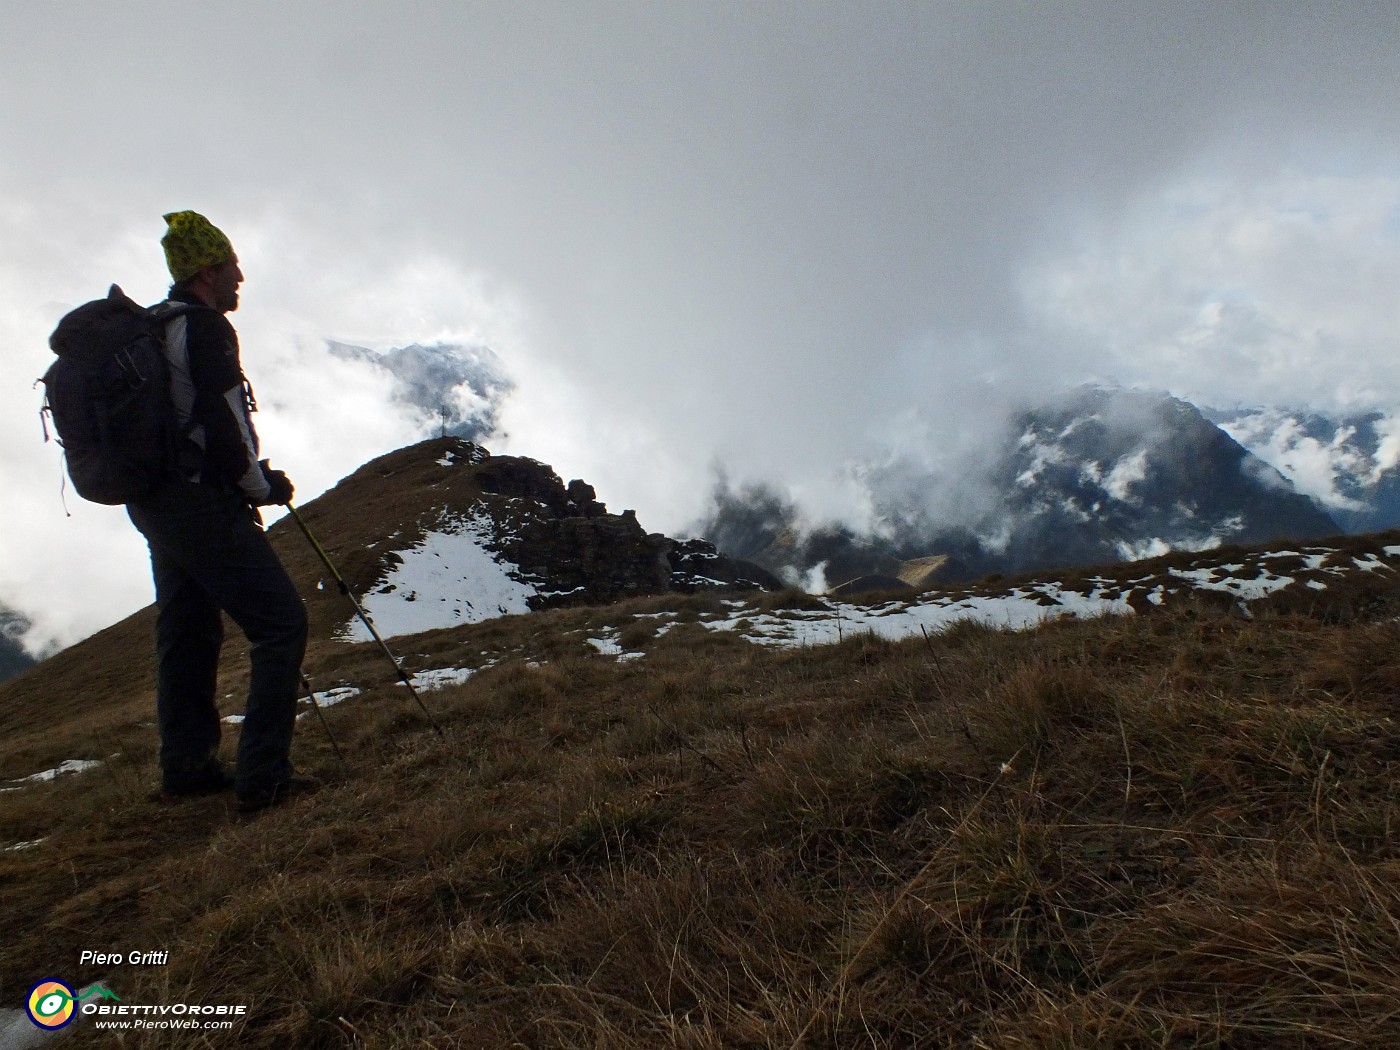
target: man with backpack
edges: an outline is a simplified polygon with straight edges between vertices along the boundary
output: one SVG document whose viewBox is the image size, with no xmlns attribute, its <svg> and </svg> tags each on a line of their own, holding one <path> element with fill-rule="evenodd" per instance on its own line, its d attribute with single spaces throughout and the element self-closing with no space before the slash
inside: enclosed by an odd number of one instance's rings
<svg viewBox="0 0 1400 1050">
<path fill-rule="evenodd" d="M 303 603 L 261 528 L 258 506 L 290 503 L 294 489 L 286 475 L 262 461 L 250 413 L 255 410 L 251 387 L 242 373 L 237 334 L 225 315 L 237 309 L 242 272 L 229 238 L 199 213 L 183 210 L 164 216 L 168 226 L 162 242 L 173 282 L 167 303 L 154 309 L 163 322 L 162 346 L 168 367 L 178 442 L 174 470 L 151 491 L 126 501 L 129 516 L 149 544 L 157 602 L 158 711 L 163 794 L 175 797 L 210 793 L 234 787 L 240 811 L 256 811 L 317 787 L 315 780 L 296 773 L 289 758 L 308 626 Z M 220 719 L 215 697 L 217 667 L 223 635 L 221 610 L 246 634 L 250 648 L 250 684 L 233 777 L 219 761 Z"/>
</svg>

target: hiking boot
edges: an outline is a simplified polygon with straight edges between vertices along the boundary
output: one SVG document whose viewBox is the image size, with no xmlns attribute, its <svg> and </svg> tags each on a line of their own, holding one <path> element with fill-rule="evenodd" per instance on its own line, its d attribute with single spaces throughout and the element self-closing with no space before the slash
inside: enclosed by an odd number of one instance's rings
<svg viewBox="0 0 1400 1050">
<path fill-rule="evenodd" d="M 190 772 L 175 774 L 168 773 L 163 776 L 160 795 L 163 799 L 172 801 L 184 798 L 214 794 L 234 788 L 234 777 L 220 761 L 214 759 Z"/>
<path fill-rule="evenodd" d="M 293 773 L 285 780 L 273 787 L 239 795 L 236 808 L 239 813 L 253 813 L 283 803 L 291 798 L 315 793 L 322 786 L 320 780 L 307 774 Z"/>
</svg>

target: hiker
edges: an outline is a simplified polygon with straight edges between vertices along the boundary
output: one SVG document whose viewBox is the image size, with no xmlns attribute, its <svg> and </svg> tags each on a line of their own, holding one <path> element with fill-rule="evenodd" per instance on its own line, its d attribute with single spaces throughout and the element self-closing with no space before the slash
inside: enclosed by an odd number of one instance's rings
<svg viewBox="0 0 1400 1050">
<path fill-rule="evenodd" d="M 199 213 L 184 210 L 164 216 L 168 229 L 161 240 L 172 279 L 169 301 L 196 307 L 166 322 L 164 350 L 171 372 L 171 393 L 183 441 L 178 472 L 150 493 L 127 503 L 130 518 L 149 544 L 157 603 L 157 705 L 161 744 L 162 793 L 169 798 L 234 789 L 240 812 L 259 810 L 316 787 L 314 779 L 294 772 L 290 755 L 308 623 L 303 603 L 262 530 L 258 506 L 290 504 L 294 489 L 286 474 L 259 460 L 259 445 L 250 415 L 256 406 L 241 367 L 237 334 L 225 315 L 237 309 L 243 275 L 229 238 Z M 250 683 L 233 776 L 218 759 L 221 724 L 215 697 L 217 666 L 223 634 L 221 610 L 245 633 L 250 647 Z"/>
</svg>

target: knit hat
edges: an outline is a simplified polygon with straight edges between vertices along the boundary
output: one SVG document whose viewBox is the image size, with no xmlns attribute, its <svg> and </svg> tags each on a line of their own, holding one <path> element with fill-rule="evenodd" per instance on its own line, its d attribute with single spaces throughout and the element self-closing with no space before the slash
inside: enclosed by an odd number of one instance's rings
<svg viewBox="0 0 1400 1050">
<path fill-rule="evenodd" d="M 193 211 L 179 211 L 162 216 L 169 227 L 161 241 L 172 278 L 178 283 L 188 280 L 205 267 L 217 265 L 234 257 L 233 247 L 227 236 L 203 216 Z"/>
</svg>

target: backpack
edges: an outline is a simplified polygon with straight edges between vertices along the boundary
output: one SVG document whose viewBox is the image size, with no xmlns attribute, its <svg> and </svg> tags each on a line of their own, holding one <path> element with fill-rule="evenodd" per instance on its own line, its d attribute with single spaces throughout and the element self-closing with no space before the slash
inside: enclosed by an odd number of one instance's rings
<svg viewBox="0 0 1400 1050">
<path fill-rule="evenodd" d="M 142 498 L 177 472 L 181 450 L 189 437 L 179 427 L 170 391 L 170 375 L 163 348 L 165 323 L 200 307 L 168 302 L 148 309 L 129 299 L 115 283 L 106 298 L 80 305 L 62 318 L 49 340 L 57 358 L 42 378 L 46 391 L 41 423 L 46 415 L 53 421 L 73 486 L 84 499 L 101 504 L 118 505 Z M 45 441 L 49 439 L 49 427 L 44 423 Z"/>
</svg>

